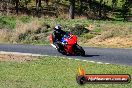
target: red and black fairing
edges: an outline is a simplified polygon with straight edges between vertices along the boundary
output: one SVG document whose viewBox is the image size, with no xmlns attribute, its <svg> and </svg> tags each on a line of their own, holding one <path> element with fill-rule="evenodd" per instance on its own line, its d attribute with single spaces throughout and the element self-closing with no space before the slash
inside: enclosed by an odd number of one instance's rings
<svg viewBox="0 0 132 88">
<path fill-rule="evenodd" d="M 73 47 L 76 43 L 77 45 L 77 36 L 73 35 L 74 34 L 71 34 L 67 35 L 67 36 L 62 38 L 62 42 L 65 41 L 66 41 L 66 45 L 64 47 L 65 51 L 70 54 L 75 54 L 73 50 Z"/>
<path fill-rule="evenodd" d="M 76 36 L 72 34 L 67 34 L 63 36 L 61 40 L 62 41 L 60 41 L 63 46 L 64 51 L 66 54 L 70 54 L 74 55 L 78 54 L 79 51 L 79 55 L 80 54 L 84 55 L 85 53 L 85 51 L 81 48 L 83 47 L 80 47 L 77 43 L 77 36 Z M 53 37 L 54 36 L 50 35 L 50 41 L 52 46 L 57 49 L 57 48 L 53 43 Z"/>
</svg>

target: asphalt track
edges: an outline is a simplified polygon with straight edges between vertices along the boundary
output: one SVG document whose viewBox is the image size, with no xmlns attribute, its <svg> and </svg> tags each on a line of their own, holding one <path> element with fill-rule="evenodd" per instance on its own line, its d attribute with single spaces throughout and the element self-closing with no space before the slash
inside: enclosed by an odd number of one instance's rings
<svg viewBox="0 0 132 88">
<path fill-rule="evenodd" d="M 13 44 L 0 44 L 0 51 L 15 52 L 27 53 L 38 54 L 44 55 L 57 56 L 61 56 L 65 57 L 74 58 L 72 59 L 76 58 L 84 60 L 100 62 L 106 63 L 117 64 L 128 65 L 132 66 L 132 49 L 123 49 L 107 48 L 95 48 L 87 47 L 83 47 L 86 53 L 86 56 L 82 57 L 83 56 L 67 56 L 61 55 L 61 54 L 57 52 L 57 50 L 50 46 L 34 45 L 29 45 Z"/>
</svg>

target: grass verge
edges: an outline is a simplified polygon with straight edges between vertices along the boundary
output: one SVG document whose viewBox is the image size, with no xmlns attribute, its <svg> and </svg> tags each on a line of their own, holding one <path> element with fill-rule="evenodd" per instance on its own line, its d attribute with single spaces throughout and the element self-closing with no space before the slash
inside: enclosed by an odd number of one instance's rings
<svg viewBox="0 0 132 88">
<path fill-rule="evenodd" d="M 49 44 L 49 36 L 53 31 L 54 27 L 56 24 L 60 24 L 61 25 L 63 30 L 67 31 L 71 31 L 73 34 L 78 35 L 79 40 L 78 43 L 82 46 L 102 47 L 119 48 L 131 48 L 132 46 L 132 23 L 130 22 L 112 21 L 91 20 L 81 19 L 76 19 L 72 20 L 59 18 L 54 19 L 56 18 L 51 19 L 47 18 L 38 18 L 27 16 L 21 16 L 17 18 L 17 16 L 0 16 L 0 42 L 3 43 L 11 43 L 26 44 L 30 44 L 45 45 Z"/>
<path fill-rule="evenodd" d="M 0 16 L 0 30 L 1 28 L 14 29 L 16 25 L 16 18 L 12 16 Z"/>
<path fill-rule="evenodd" d="M 70 60 L 66 58 L 54 57 L 39 57 L 39 60 L 23 62 L 20 63 L 16 62 L 9 62 L 11 61 L 5 62 L 1 61 L 0 64 L 0 88 L 80 88 L 80 84 L 79 86 L 76 82 L 76 75 L 78 70 L 79 65 L 83 65 L 82 66 L 86 71 L 86 73 L 91 74 L 128 74 L 132 75 L 132 66 L 128 66 L 114 65 L 110 64 L 108 65 L 102 64 L 98 64 L 85 62 L 73 60 L 74 59 Z M 128 84 L 87 84 L 82 87 L 86 88 L 126 88 L 132 88 L 132 82 Z"/>
</svg>

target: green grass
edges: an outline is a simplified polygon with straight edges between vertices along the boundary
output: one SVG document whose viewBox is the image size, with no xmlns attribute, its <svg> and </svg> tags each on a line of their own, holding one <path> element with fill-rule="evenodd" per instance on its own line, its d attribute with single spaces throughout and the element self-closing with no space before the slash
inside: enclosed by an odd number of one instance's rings
<svg viewBox="0 0 132 88">
<path fill-rule="evenodd" d="M 16 18 L 12 16 L 0 16 L 0 28 L 14 29 L 16 25 Z"/>
<path fill-rule="evenodd" d="M 24 40 L 26 41 L 22 41 L 21 44 L 26 44 L 39 45 L 49 45 L 51 43 L 48 41 L 40 40 L 36 41 L 38 40 L 34 41 L 30 41 Z"/>
<path fill-rule="evenodd" d="M 112 7 L 112 0 L 104 0 L 102 1 L 107 3 L 105 4 Z M 123 0 L 118 0 L 117 3 L 117 7 L 120 8 L 121 8 L 122 4 L 123 4 Z M 99 1 L 101 0 L 96 0 Z"/>
<path fill-rule="evenodd" d="M 97 29 L 97 28 L 92 31 L 96 33 L 101 33 L 102 30 L 101 29 Z"/>
<path fill-rule="evenodd" d="M 132 67 L 130 66 L 112 65 L 98 64 L 85 62 L 73 60 L 70 60 L 66 58 L 54 57 L 42 57 L 44 58 L 39 58 L 39 60 L 28 62 L 24 62 L 20 63 L 16 62 L 0 62 L 0 88 L 81 88 L 79 87 L 81 86 L 76 83 L 76 73 L 77 75 L 79 65 L 83 65 L 82 66 L 86 71 L 86 73 L 91 74 L 128 74 L 132 75 Z M 130 84 L 87 84 L 81 87 L 88 88 L 132 88 L 132 83 L 128 83 Z"/>
<path fill-rule="evenodd" d="M 8 33 L 7 32 L 9 31 L 3 33 L 7 34 L 11 34 L 9 35 L 14 37 L 10 37 L 9 40 L 11 40 L 10 43 L 16 42 L 17 43 L 32 44 L 36 44 L 40 45 L 44 44 L 45 45 L 49 44 L 49 38 L 48 40 L 49 33 L 50 35 L 53 30 L 55 25 L 59 24 L 62 26 L 62 30 L 68 31 L 71 30 L 71 32 L 75 34 L 75 33 L 80 35 L 81 33 L 81 37 L 79 37 L 82 44 L 83 44 L 89 41 L 89 39 L 91 39 L 95 37 L 102 40 L 114 37 L 126 37 L 132 34 L 131 27 L 132 29 L 132 23 L 130 22 L 115 21 L 111 21 L 105 20 L 106 21 L 100 20 L 96 20 L 78 19 L 73 19 L 73 20 L 61 18 L 52 19 L 50 18 L 33 18 L 29 16 L 21 16 L 17 18 L 17 16 L 0 16 L 0 30 L 2 27 L 2 29 L 6 28 L 11 29 L 15 29 L 16 27 L 16 22 L 20 22 L 22 26 L 23 24 L 28 26 L 28 23 L 38 20 L 40 25 L 36 30 L 35 33 L 31 28 L 31 33 L 27 31 L 23 33 L 20 33 L 17 37 L 16 35 L 12 35 L 13 33 L 15 34 L 15 31 L 13 30 Z M 89 33 L 85 32 L 89 26 L 90 25 L 94 26 L 93 27 L 93 30 Z M 1 41 L 2 39 L 4 40 L 4 38 L 2 34 L 1 36 L 0 42 L 4 42 L 6 43 L 8 41 Z M 23 26 L 18 27 L 19 25 L 19 23 L 17 23 L 17 27 L 21 30 Z M 46 29 L 48 24 L 51 28 Z M 26 26 L 25 29 L 25 30 L 29 30 L 29 28 L 26 29 Z M 8 36 L 5 35 L 5 38 L 9 37 Z M 88 45 L 84 44 L 87 46 L 90 46 Z M 83 30 L 85 30 L 84 31 L 80 31 Z M 83 39 L 80 38 L 84 37 L 83 38 Z M 35 25 L 37 25 L 36 23 Z M 1 29 L 0 31 L 2 31 Z M 100 46 L 99 44 L 98 46 Z M 17 35 L 17 32 L 16 33 Z M 84 32 L 86 33 L 83 33 Z M 107 33 L 104 33 L 105 32 Z"/>
<path fill-rule="evenodd" d="M 82 38 L 87 39 L 91 39 L 96 36 L 94 34 L 90 34 L 88 33 L 86 34 L 81 35 Z"/>
<path fill-rule="evenodd" d="M 100 26 L 104 25 L 103 26 L 107 25 L 111 25 L 112 24 L 116 26 L 125 25 L 123 26 L 128 26 L 132 24 L 131 22 L 116 21 L 112 21 L 104 20 L 106 21 L 100 20 L 89 20 L 85 19 L 87 20 L 81 19 L 77 19 L 69 20 L 71 19 L 66 19 L 62 18 L 64 19 L 59 18 L 55 19 L 44 19 L 40 18 L 39 20 L 40 20 L 44 23 L 46 23 L 52 26 L 56 26 L 54 25 L 58 24 L 62 25 L 62 27 L 72 26 L 76 26 L 77 24 L 80 25 L 89 26 L 87 25 L 91 24 L 99 26 Z"/>
<path fill-rule="evenodd" d="M 20 16 L 20 21 L 24 22 L 22 23 L 28 23 L 32 21 L 30 20 L 32 20 L 30 16 L 22 16 L 21 18 Z"/>
<path fill-rule="evenodd" d="M 11 29 L 15 29 L 16 25 L 16 21 L 17 19 L 23 22 L 23 23 L 27 23 L 31 22 L 32 18 L 29 16 L 23 16 L 19 18 L 18 16 L 18 18 L 14 16 L 0 16 L 0 26 L 1 30 L 3 28 Z"/>
</svg>

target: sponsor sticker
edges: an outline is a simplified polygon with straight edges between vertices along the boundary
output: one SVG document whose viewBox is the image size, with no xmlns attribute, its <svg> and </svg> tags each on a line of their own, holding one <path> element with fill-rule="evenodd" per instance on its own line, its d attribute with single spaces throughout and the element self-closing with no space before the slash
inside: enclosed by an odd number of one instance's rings
<svg viewBox="0 0 132 88">
<path fill-rule="evenodd" d="M 131 76 L 128 74 L 86 74 L 84 69 L 83 68 L 79 68 L 79 72 L 76 77 L 77 83 L 81 85 L 87 83 L 104 83 L 102 84 L 107 83 L 130 83 L 131 79 Z"/>
</svg>

